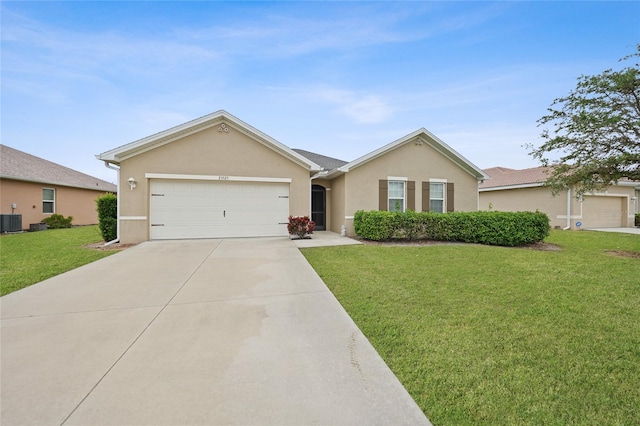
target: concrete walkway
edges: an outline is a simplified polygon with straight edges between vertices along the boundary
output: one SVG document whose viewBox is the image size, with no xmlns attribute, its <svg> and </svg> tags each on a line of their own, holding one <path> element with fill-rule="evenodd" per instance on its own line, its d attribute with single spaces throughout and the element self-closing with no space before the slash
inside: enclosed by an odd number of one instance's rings
<svg viewBox="0 0 640 426">
<path fill-rule="evenodd" d="M 636 227 L 622 227 L 618 228 L 594 228 L 586 229 L 592 231 L 611 232 L 622 233 L 635 234 L 640 235 L 640 228 Z"/>
<path fill-rule="evenodd" d="M 301 254 L 293 241 L 285 238 L 203 240 L 148 242 L 1 298 L 1 425 L 64 425 L 291 424 L 349 424 L 412 425 L 429 424 L 427 419 Z"/>
<path fill-rule="evenodd" d="M 347 245 L 361 245 L 362 242 L 346 237 L 342 237 L 338 234 L 330 231 L 315 231 L 309 239 L 293 239 L 293 240 L 297 247 L 302 248 Z"/>
</svg>

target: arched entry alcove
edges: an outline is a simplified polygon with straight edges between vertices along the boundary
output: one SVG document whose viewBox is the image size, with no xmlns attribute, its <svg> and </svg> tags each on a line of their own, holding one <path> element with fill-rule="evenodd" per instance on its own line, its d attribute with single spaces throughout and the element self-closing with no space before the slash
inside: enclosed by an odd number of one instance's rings
<svg viewBox="0 0 640 426">
<path fill-rule="evenodd" d="M 314 184 L 312 187 L 311 217 L 315 224 L 315 229 L 320 231 L 321 230 L 326 230 L 326 190 L 323 186 Z"/>
</svg>

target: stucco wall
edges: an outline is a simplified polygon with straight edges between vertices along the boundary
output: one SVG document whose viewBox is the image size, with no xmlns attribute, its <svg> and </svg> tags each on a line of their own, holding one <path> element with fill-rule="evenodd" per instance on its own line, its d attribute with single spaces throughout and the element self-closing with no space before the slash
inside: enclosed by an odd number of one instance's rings
<svg viewBox="0 0 640 426">
<path fill-rule="evenodd" d="M 633 226 L 633 214 L 636 202 L 633 198 L 635 194 L 633 187 L 613 186 L 602 192 L 583 197 L 582 201 L 571 192 L 569 202 L 571 215 L 567 223 L 567 209 L 568 203 L 566 191 L 560 193 L 554 197 L 549 188 L 543 187 L 521 188 L 480 192 L 480 210 L 513 211 L 534 211 L 538 210 L 549 215 L 551 227 L 564 228 L 569 225 L 572 229 L 576 229 L 576 222 L 581 222 L 581 228 L 600 227 L 604 223 L 617 224 L 613 226 Z"/>
<path fill-rule="evenodd" d="M 549 216 L 552 227 L 567 227 L 567 221 L 566 217 L 567 209 L 567 192 L 565 191 L 560 193 L 554 197 L 549 188 L 541 187 L 534 187 L 495 191 L 486 191 L 480 192 L 480 210 L 509 211 L 534 211 L 538 210 L 545 213 Z M 574 216 L 579 201 L 572 196 L 571 203 L 572 216 Z M 572 218 L 574 223 L 576 218 Z"/>
<path fill-rule="evenodd" d="M 348 223 L 345 220 L 345 175 L 342 175 L 331 180 L 331 189 L 330 193 L 331 197 L 331 208 L 329 216 L 331 216 L 331 225 L 330 230 L 337 233 L 341 232 L 342 225 Z"/>
<path fill-rule="evenodd" d="M 125 243 L 145 241 L 149 238 L 149 179 L 145 178 L 145 173 L 178 174 L 214 176 L 291 178 L 289 203 L 291 215 L 310 215 L 310 173 L 305 168 L 251 138 L 238 129 L 227 123 L 228 132 L 220 132 L 217 125 L 122 161 L 120 165 L 121 203 L 121 241 Z M 127 181 L 132 176 L 137 182 L 137 188 L 130 190 Z"/>
<path fill-rule="evenodd" d="M 425 143 L 417 144 L 412 140 L 381 156 L 349 171 L 346 175 L 345 216 L 353 216 L 357 210 L 378 210 L 379 204 L 379 180 L 384 180 L 390 177 L 405 177 L 409 181 L 415 181 L 416 185 L 415 194 L 415 211 L 422 211 L 422 182 L 427 182 L 431 179 L 442 179 L 454 184 L 454 211 L 476 211 L 478 207 L 478 180 L 453 162 Z M 354 235 L 352 220 L 347 225 L 348 235 Z"/>
<path fill-rule="evenodd" d="M 43 213 L 43 196 L 42 192 L 43 188 L 55 189 L 55 213 L 60 214 L 66 217 L 73 216 L 72 225 L 89 225 L 98 223 L 98 218 L 95 199 L 104 194 L 104 192 L 54 185 L 5 179 L 0 179 L 0 213 L 5 214 L 22 214 L 22 229 L 29 229 L 30 224 L 40 222 L 51 214 Z M 12 213 L 12 203 L 18 206 Z"/>
</svg>

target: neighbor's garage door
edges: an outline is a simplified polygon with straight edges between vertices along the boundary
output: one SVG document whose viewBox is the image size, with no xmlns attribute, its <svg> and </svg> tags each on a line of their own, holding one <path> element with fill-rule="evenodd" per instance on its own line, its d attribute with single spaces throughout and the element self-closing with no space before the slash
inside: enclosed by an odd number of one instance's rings
<svg viewBox="0 0 640 426">
<path fill-rule="evenodd" d="M 201 181 L 152 179 L 150 183 L 150 239 L 209 238 L 263 236 L 287 236 L 286 225 L 289 213 L 289 183 L 218 181 Z"/>
<path fill-rule="evenodd" d="M 624 198 L 620 197 L 600 196 L 584 196 L 582 208 L 582 217 L 583 227 L 588 228 L 595 228 L 618 227 L 622 226 L 623 214 L 623 202 Z"/>
</svg>

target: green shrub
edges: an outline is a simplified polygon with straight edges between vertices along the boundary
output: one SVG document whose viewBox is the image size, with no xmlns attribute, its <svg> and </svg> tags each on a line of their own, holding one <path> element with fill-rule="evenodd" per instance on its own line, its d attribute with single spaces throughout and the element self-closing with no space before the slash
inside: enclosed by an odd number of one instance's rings
<svg viewBox="0 0 640 426">
<path fill-rule="evenodd" d="M 43 219 L 41 222 L 47 224 L 48 228 L 52 229 L 71 228 L 72 224 L 73 217 L 71 216 L 66 218 L 62 215 L 58 214 L 52 214 L 52 215 Z"/>
<path fill-rule="evenodd" d="M 357 235 L 365 239 L 378 241 L 394 239 L 404 239 L 408 240 L 423 239 L 438 241 L 454 241 L 504 246 L 519 246 L 542 241 L 549 235 L 550 230 L 549 219 L 546 214 L 539 212 L 505 212 L 493 211 L 441 213 L 417 212 L 358 211 L 354 216 L 354 226 Z"/>
<path fill-rule="evenodd" d="M 357 211 L 354 216 L 354 225 L 356 234 L 366 239 L 378 241 L 387 240 L 391 238 L 394 232 L 393 216 L 397 213 L 385 211 Z"/>
<path fill-rule="evenodd" d="M 636 213 L 635 215 L 635 219 L 634 222 L 635 226 L 640 227 L 640 213 Z"/>
<path fill-rule="evenodd" d="M 117 195 L 110 193 L 108 193 L 101 196 L 96 199 L 98 216 L 99 218 L 99 228 L 105 243 L 117 239 Z"/>
</svg>

